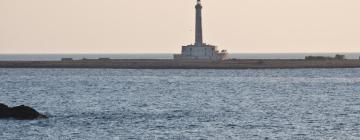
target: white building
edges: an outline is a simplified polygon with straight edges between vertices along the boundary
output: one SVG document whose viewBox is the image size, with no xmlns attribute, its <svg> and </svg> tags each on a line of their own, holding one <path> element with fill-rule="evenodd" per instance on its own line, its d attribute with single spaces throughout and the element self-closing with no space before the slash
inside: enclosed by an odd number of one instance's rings
<svg viewBox="0 0 360 140">
<path fill-rule="evenodd" d="M 206 60 L 223 60 L 228 59 L 228 54 L 226 50 L 218 51 L 218 50 L 217 46 L 207 44 L 203 43 L 202 26 L 202 8 L 201 1 L 197 0 L 197 3 L 195 7 L 196 9 L 196 15 L 195 44 L 184 46 L 182 46 L 182 50 L 181 54 L 176 54 L 174 55 L 174 59 L 179 60 L 191 60 L 195 59 Z"/>
</svg>

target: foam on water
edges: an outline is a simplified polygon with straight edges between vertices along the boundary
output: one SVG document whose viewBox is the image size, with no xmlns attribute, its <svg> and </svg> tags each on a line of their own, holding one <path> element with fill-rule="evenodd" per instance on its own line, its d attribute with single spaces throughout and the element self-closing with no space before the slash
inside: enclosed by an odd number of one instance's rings
<svg viewBox="0 0 360 140">
<path fill-rule="evenodd" d="M 11 106 L 23 104 L 29 105 L 50 116 L 48 120 L 25 121 L 9 120 L 0 120 L 0 139 L 147 139 L 360 139 L 360 133 L 360 85 L 360 69 L 308 69 L 286 70 L 128 70 L 94 69 L 0 69 L 0 101 Z"/>
</svg>

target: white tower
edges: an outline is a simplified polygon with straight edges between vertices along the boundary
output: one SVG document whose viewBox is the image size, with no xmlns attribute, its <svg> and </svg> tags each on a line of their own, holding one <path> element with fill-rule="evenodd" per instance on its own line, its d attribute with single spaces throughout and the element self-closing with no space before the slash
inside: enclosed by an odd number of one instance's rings
<svg viewBox="0 0 360 140">
<path fill-rule="evenodd" d="M 195 32 L 195 46 L 200 47 L 203 45 L 203 41 L 202 26 L 202 8 L 201 1 L 199 0 L 197 0 L 197 3 L 195 7 L 196 9 L 196 24 L 195 29 L 196 27 Z"/>
</svg>

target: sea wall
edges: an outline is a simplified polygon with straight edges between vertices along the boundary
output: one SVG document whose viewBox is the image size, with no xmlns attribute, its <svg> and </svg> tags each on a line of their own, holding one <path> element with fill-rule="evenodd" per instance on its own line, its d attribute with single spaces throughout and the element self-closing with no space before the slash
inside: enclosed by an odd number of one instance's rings
<svg viewBox="0 0 360 140">
<path fill-rule="evenodd" d="M 235 60 L 213 61 L 204 61 L 200 60 L 192 61 L 168 60 L 146 59 L 137 60 L 135 59 L 124 59 L 98 60 L 84 60 L 62 61 L 0 61 L 0 68 L 102 68 L 125 69 L 282 69 L 305 68 L 360 68 L 360 60 L 313 60 L 279 59 L 253 59 Z"/>
</svg>

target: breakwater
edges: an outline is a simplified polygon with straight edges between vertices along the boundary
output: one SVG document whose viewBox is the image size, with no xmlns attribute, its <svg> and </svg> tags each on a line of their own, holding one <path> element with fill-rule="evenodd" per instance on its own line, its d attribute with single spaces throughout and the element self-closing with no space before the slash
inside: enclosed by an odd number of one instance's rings
<svg viewBox="0 0 360 140">
<path fill-rule="evenodd" d="M 0 61 L 0 68 L 102 68 L 125 69 L 282 69 L 305 68 L 360 68 L 360 60 L 313 60 L 291 59 L 252 59 L 234 60 L 212 61 L 197 60 L 187 61 L 182 61 L 167 59 L 169 60 L 151 59 L 116 59 L 102 60 L 95 59 L 91 60 L 82 60 L 60 61 Z"/>
</svg>

